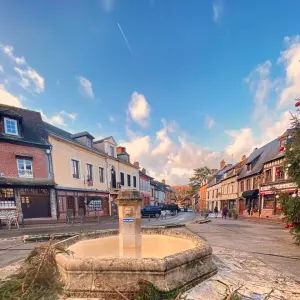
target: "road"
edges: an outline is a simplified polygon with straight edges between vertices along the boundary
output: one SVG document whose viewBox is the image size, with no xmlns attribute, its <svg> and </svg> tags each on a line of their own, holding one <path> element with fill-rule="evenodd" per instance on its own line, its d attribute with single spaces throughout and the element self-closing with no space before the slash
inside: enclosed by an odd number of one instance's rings
<svg viewBox="0 0 300 300">
<path fill-rule="evenodd" d="M 23 243 L 21 238 L 23 235 L 51 233 L 74 232 L 86 232 L 96 230 L 118 228 L 118 222 L 114 222 L 111 220 L 107 220 L 99 224 L 95 223 L 68 225 L 64 224 L 46 225 L 33 225 L 18 229 L 13 229 L 9 230 L 5 229 L 0 229 L 0 268 L 21 260 L 35 247 L 40 243 Z M 144 217 L 141 224 L 145 226 L 150 225 L 155 225 L 171 223 L 185 223 L 190 221 L 199 216 L 198 214 L 191 212 L 180 212 L 177 216 L 169 217 L 165 220 L 157 220 L 152 218 L 150 221 Z"/>
<path fill-rule="evenodd" d="M 300 282 L 300 246 L 295 245 L 287 229 L 285 229 L 283 224 L 275 224 L 267 221 L 260 223 L 244 220 L 219 219 L 214 219 L 209 223 L 198 225 L 186 225 L 190 230 L 204 239 L 213 247 L 221 247 L 232 250 L 233 256 L 236 250 L 246 252 L 280 272 L 284 275 L 292 277 Z"/>
</svg>

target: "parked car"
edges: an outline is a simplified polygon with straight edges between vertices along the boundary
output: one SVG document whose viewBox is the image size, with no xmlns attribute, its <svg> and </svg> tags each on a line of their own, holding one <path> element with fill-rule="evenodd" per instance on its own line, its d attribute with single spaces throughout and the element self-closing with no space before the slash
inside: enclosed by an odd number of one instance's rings
<svg viewBox="0 0 300 300">
<path fill-rule="evenodd" d="M 145 207 L 141 209 L 141 213 L 142 217 L 154 217 L 158 218 L 161 214 L 161 208 L 158 206 L 145 206 Z"/>
<path fill-rule="evenodd" d="M 163 205 L 161 209 L 162 210 L 169 210 L 172 214 L 177 213 L 179 213 L 181 210 L 177 204 L 166 204 L 168 205 Z"/>
</svg>

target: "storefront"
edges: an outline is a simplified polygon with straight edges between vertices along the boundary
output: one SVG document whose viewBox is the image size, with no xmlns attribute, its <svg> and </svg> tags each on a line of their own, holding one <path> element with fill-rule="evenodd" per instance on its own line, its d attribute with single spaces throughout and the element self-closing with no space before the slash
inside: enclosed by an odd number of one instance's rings
<svg viewBox="0 0 300 300">
<path fill-rule="evenodd" d="M 276 196 L 277 191 L 283 192 L 285 193 L 292 194 L 295 192 L 296 186 L 294 183 L 288 182 L 290 183 L 275 184 L 271 186 L 269 185 L 265 186 L 261 186 L 260 190 L 261 200 L 261 217 L 272 218 L 281 218 L 282 216 L 282 211 L 278 208 L 280 208 L 280 203 L 277 201 Z"/>
<path fill-rule="evenodd" d="M 105 216 L 109 215 L 109 193 L 101 191 L 79 190 L 73 190 L 57 189 L 56 191 L 58 203 L 58 209 L 59 219 L 66 219 L 67 214 L 70 218 L 78 217 L 92 217 Z"/>
<path fill-rule="evenodd" d="M 239 214 L 244 214 L 248 216 L 253 216 L 258 217 L 259 215 L 259 190 L 257 189 L 253 190 L 249 190 L 242 193 L 242 199 L 239 200 Z"/>
<path fill-rule="evenodd" d="M 30 220 L 39 219 L 57 219 L 56 201 L 54 188 L 54 184 L 49 182 L 49 184 L 42 184 L 38 180 L 34 183 L 30 184 L 21 184 L 10 186 L 8 188 L 7 182 L 0 184 L 0 215 L 5 215 L 8 210 L 11 214 L 13 210 L 20 216 L 20 219 Z"/>
</svg>

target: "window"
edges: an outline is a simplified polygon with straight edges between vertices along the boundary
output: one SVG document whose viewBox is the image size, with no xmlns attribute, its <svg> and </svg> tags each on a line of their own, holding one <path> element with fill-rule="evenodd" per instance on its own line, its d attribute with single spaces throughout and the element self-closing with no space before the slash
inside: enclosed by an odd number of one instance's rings
<svg viewBox="0 0 300 300">
<path fill-rule="evenodd" d="M 137 185 L 136 176 L 133 176 L 133 187 L 137 187 Z"/>
<path fill-rule="evenodd" d="M 18 173 L 20 177 L 33 177 L 32 162 L 30 159 L 17 159 L 17 161 Z"/>
<path fill-rule="evenodd" d="M 114 151 L 114 147 L 112 146 L 110 146 L 110 155 L 114 157 L 115 156 Z"/>
<path fill-rule="evenodd" d="M 250 190 L 250 179 L 247 179 L 246 184 L 246 190 Z"/>
<path fill-rule="evenodd" d="M 257 177 L 254 177 L 253 180 L 253 189 L 257 189 L 258 187 L 258 182 Z"/>
<path fill-rule="evenodd" d="M 104 183 L 104 168 L 100 167 L 99 168 L 99 179 L 101 183 Z"/>
<path fill-rule="evenodd" d="M 267 182 L 271 182 L 272 180 L 272 171 L 273 170 L 269 169 L 265 171 L 265 180 L 266 184 Z"/>
<path fill-rule="evenodd" d="M 265 195 L 264 197 L 263 204 L 263 208 L 268 209 L 274 209 L 275 207 L 275 200 L 274 195 Z"/>
<path fill-rule="evenodd" d="M 93 167 L 92 165 L 87 163 L 86 165 L 87 167 L 87 181 L 93 181 Z"/>
<path fill-rule="evenodd" d="M 92 140 L 91 139 L 87 139 L 87 146 L 91 148 L 92 146 Z"/>
<path fill-rule="evenodd" d="M 131 184 L 131 177 L 128 173 L 127 175 L 127 184 L 130 188 Z"/>
<path fill-rule="evenodd" d="M 240 191 L 243 192 L 244 192 L 244 181 L 241 181 L 240 184 Z"/>
<path fill-rule="evenodd" d="M 79 161 L 73 159 L 71 160 L 72 170 L 72 177 L 78 179 L 80 178 L 79 169 Z"/>
<path fill-rule="evenodd" d="M 121 185 L 124 186 L 125 182 L 124 173 L 122 172 L 120 172 L 120 177 Z"/>
<path fill-rule="evenodd" d="M 7 189 L 1 188 L 0 191 L 0 208 L 15 208 L 16 206 L 15 198 L 14 197 L 14 193 L 13 189 Z"/>
<path fill-rule="evenodd" d="M 251 164 L 247 164 L 247 171 L 251 171 L 251 168 L 252 170 Z"/>
<path fill-rule="evenodd" d="M 8 134 L 14 135 L 18 135 L 17 121 L 13 119 L 4 118 L 5 128 L 5 133 Z"/>
<path fill-rule="evenodd" d="M 276 180 L 279 180 L 284 179 L 284 173 L 283 166 L 277 166 L 276 169 L 276 174 L 275 172 L 276 176 Z"/>
</svg>

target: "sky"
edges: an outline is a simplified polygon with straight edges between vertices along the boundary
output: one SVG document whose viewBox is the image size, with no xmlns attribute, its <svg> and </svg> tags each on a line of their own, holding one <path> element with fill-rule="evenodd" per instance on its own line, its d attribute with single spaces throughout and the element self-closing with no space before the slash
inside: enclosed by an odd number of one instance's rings
<svg viewBox="0 0 300 300">
<path fill-rule="evenodd" d="M 0 5 L 0 102 L 39 111 L 45 121 L 74 133 L 86 130 L 97 138 L 113 135 L 120 146 L 126 146 L 132 161 L 138 160 L 151 176 L 171 184 L 185 184 L 195 168 L 205 166 L 212 168 L 218 167 L 223 158 L 229 163 L 238 162 L 244 154 L 249 155 L 254 149 L 279 136 L 290 126 L 290 111 L 294 110 L 295 99 L 300 96 L 300 1 L 262 1 L 216 0 L 210 1 L 188 0 L 139 0 L 41 1 L 33 0 L 25 1 L 1 0 Z"/>
</svg>

